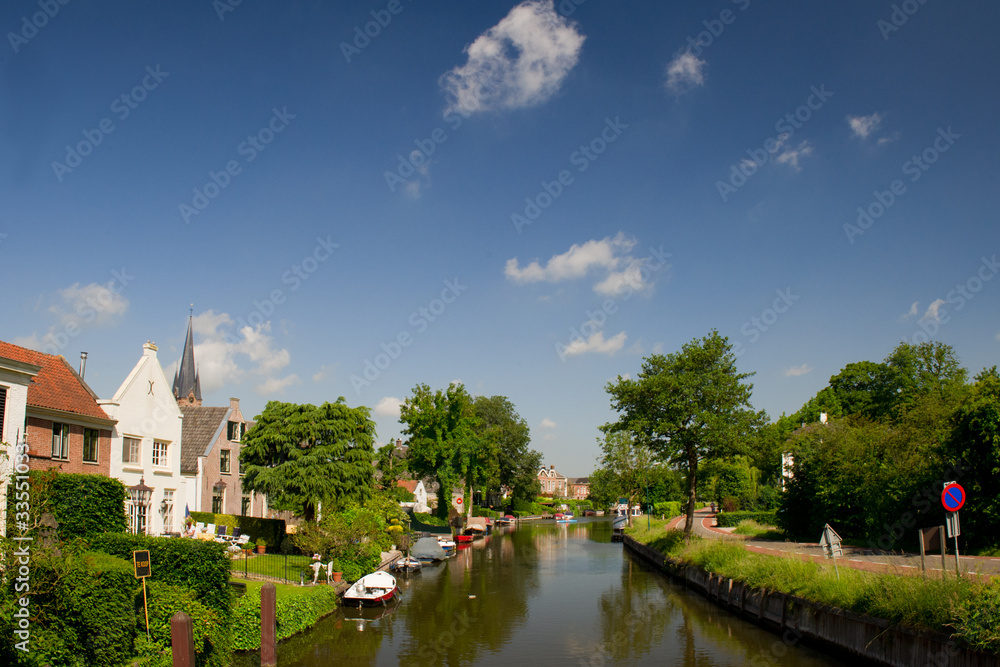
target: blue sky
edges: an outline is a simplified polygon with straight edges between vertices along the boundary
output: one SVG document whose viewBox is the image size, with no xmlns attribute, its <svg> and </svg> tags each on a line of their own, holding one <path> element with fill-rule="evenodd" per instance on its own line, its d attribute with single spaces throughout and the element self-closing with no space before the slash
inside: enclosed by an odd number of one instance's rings
<svg viewBox="0 0 1000 667">
<path fill-rule="evenodd" d="M 901 340 L 948 342 L 972 372 L 997 363 L 1000 341 L 997 210 L 999 44 L 996 3 L 901 2 L 783 3 L 748 0 L 689 3 L 605 2 L 258 2 L 19 2 L 1 9 L 0 169 L 3 339 L 76 358 L 88 351 L 87 380 L 101 397 L 110 397 L 140 356 L 142 342 L 153 340 L 170 375 L 181 352 L 190 304 L 195 304 L 196 354 L 207 405 L 240 396 L 247 415 L 257 415 L 268 399 L 318 403 L 339 397 L 374 408 L 380 443 L 400 434 L 396 406 L 418 382 L 441 388 L 458 379 L 474 394 L 509 396 L 532 429 L 534 447 L 568 476 L 589 475 L 597 454 L 597 426 L 614 418 L 604 386 L 619 375 L 636 374 L 645 355 L 670 352 L 716 328 L 738 347 L 740 369 L 755 374 L 754 404 L 773 416 L 796 410 L 848 362 L 883 359 Z"/>
</svg>

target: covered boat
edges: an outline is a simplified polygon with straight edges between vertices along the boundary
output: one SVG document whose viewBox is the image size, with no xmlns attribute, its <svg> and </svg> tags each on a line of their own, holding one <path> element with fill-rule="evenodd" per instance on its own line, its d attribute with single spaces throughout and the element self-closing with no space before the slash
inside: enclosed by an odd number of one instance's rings
<svg viewBox="0 0 1000 667">
<path fill-rule="evenodd" d="M 415 572 L 420 571 L 422 564 L 420 560 L 411 556 L 400 559 L 393 564 L 392 567 L 394 571 L 409 572 Z"/>
<path fill-rule="evenodd" d="M 360 605 L 367 605 L 386 604 L 395 597 L 398 592 L 395 576 L 383 571 L 379 571 L 364 576 L 349 588 L 343 595 L 343 601 L 345 605 L 355 604 Z"/>
<path fill-rule="evenodd" d="M 436 538 L 432 537 L 422 537 L 413 546 L 410 551 L 410 555 L 422 561 L 429 562 L 442 560 L 446 558 L 446 554 Z"/>
</svg>

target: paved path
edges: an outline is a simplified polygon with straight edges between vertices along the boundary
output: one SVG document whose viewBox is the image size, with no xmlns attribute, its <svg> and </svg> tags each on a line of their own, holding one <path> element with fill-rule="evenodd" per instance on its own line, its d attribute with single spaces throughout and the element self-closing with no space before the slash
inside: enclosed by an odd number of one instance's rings
<svg viewBox="0 0 1000 667">
<path fill-rule="evenodd" d="M 818 543 L 798 543 L 748 539 L 744 536 L 732 535 L 732 528 L 719 528 L 715 526 L 715 515 L 708 508 L 695 511 L 693 532 L 701 537 L 717 539 L 725 538 L 743 540 L 748 550 L 756 553 L 795 558 L 808 561 L 829 563 Z M 844 545 L 844 559 L 837 559 L 837 564 L 865 571 L 891 571 L 903 574 L 920 574 L 920 555 L 910 553 L 890 553 L 859 547 Z M 993 576 L 1000 575 L 1000 558 L 960 556 L 959 560 L 962 570 L 971 574 Z M 926 557 L 928 573 L 936 578 L 941 576 L 941 558 L 938 554 Z M 680 516 L 672 520 L 666 527 L 683 529 L 686 516 Z M 955 560 L 953 552 L 946 557 L 947 573 L 953 575 L 955 571 Z"/>
</svg>

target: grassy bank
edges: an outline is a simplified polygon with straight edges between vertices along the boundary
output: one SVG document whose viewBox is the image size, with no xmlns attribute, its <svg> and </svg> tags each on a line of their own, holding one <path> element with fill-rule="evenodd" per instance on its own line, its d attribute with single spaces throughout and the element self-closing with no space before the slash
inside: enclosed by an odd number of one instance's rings
<svg viewBox="0 0 1000 667">
<path fill-rule="evenodd" d="M 277 637 L 280 641 L 312 626 L 321 618 L 334 611 L 338 605 L 338 599 L 333 586 L 322 585 L 312 586 L 299 586 L 287 584 L 276 584 L 276 607 Z M 260 591 L 262 582 L 245 581 L 247 588 L 246 594 L 235 602 L 233 609 L 233 621 L 232 632 L 233 648 L 238 651 L 256 650 L 260 648 L 260 616 L 261 610 Z"/>
<path fill-rule="evenodd" d="M 730 540 L 705 540 L 695 537 L 686 543 L 680 531 L 646 531 L 644 522 L 642 529 L 628 532 L 632 537 L 669 556 L 700 567 L 705 570 L 757 587 L 798 596 L 812 601 L 885 619 L 891 622 L 943 632 L 963 639 L 975 650 L 1000 654 L 1000 577 L 977 582 L 969 579 L 926 580 L 920 577 L 866 572 L 840 567 L 838 573 L 833 566 L 748 552 L 741 543 Z"/>
</svg>

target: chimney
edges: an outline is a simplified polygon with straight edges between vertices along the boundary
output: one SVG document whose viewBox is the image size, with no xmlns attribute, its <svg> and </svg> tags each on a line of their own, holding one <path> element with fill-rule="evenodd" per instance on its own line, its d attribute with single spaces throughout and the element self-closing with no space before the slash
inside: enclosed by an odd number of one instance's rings
<svg viewBox="0 0 1000 667">
<path fill-rule="evenodd" d="M 821 412 L 819 418 L 819 419 L 822 424 L 826 424 L 828 419 L 828 416 L 826 412 Z"/>
<path fill-rule="evenodd" d="M 88 354 L 87 352 L 81 352 L 80 357 L 80 369 L 79 374 L 82 380 L 84 379 L 86 367 L 86 362 Z"/>
<path fill-rule="evenodd" d="M 397 438 L 396 443 L 396 447 L 401 447 L 402 445 L 402 440 Z"/>
<path fill-rule="evenodd" d="M 550 464 L 550 470 L 554 470 L 554 465 Z"/>
</svg>

